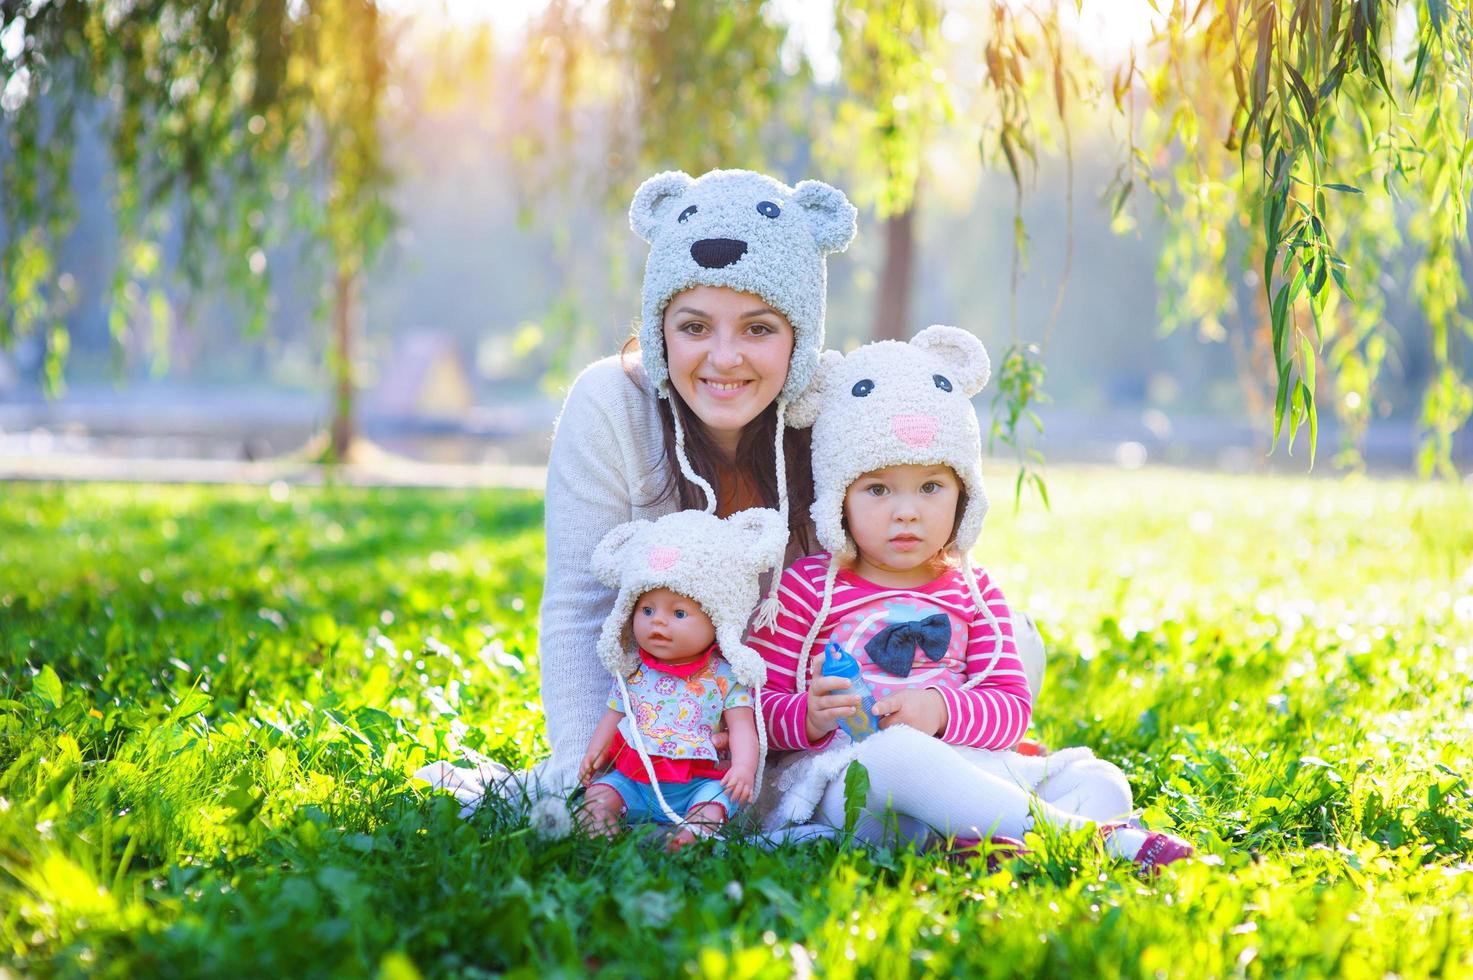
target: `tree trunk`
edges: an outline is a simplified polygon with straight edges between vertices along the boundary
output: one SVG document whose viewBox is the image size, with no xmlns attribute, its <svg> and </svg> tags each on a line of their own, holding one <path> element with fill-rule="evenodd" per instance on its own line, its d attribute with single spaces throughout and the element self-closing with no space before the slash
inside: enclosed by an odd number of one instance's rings
<svg viewBox="0 0 1473 980">
<path fill-rule="evenodd" d="M 331 430 L 330 459 L 337 463 L 347 463 L 354 436 L 354 391 L 352 375 L 352 311 L 354 280 L 350 273 L 340 270 L 335 279 L 334 324 L 334 348 L 330 357 L 335 386 L 334 415 Z"/>
<path fill-rule="evenodd" d="M 885 243 L 885 257 L 872 335 L 873 340 L 904 339 L 912 333 L 912 325 L 908 322 L 915 246 L 914 218 L 918 207 L 914 189 L 910 205 L 905 211 L 891 215 L 884 223 Z"/>
</svg>

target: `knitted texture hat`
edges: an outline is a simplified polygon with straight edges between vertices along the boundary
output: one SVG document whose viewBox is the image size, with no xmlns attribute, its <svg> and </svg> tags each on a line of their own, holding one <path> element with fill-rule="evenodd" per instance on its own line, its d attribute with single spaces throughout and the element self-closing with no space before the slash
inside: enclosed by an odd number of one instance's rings
<svg viewBox="0 0 1473 980">
<path fill-rule="evenodd" d="M 759 595 L 758 575 L 781 560 L 788 530 L 775 510 L 754 508 L 721 519 L 705 512 L 691 510 L 672 513 L 655 521 L 637 520 L 616 527 L 604 537 L 593 553 L 592 569 L 605 585 L 618 589 L 616 600 L 598 639 L 597 651 L 603 664 L 618 677 L 628 677 L 640 663 L 629 622 L 638 598 L 648 591 L 664 587 L 696 602 L 712 620 L 719 648 L 739 681 L 752 688 L 760 687 L 766 679 L 765 663 L 760 655 L 741 641 Z"/>
<path fill-rule="evenodd" d="M 720 286 L 758 295 L 790 321 L 795 333 L 794 349 L 782 396 L 791 400 L 806 388 L 817 369 L 823 341 L 826 292 L 826 254 L 844 250 L 855 236 L 857 212 L 842 192 L 823 182 L 805 179 L 792 188 L 768 176 L 744 170 L 716 170 L 695 179 L 680 171 L 663 172 L 647 179 L 636 192 L 629 211 L 631 228 L 651 245 L 645 271 L 639 340 L 646 373 L 661 397 L 667 397 L 668 368 L 662 326 L 664 310 L 672 295 L 696 286 Z"/>
<path fill-rule="evenodd" d="M 964 555 L 977 543 L 988 505 L 980 467 L 981 448 L 979 423 L 970 399 L 987 384 L 991 363 L 982 342 L 966 331 L 950 326 L 931 326 L 908 342 L 884 341 L 863 346 L 847 356 L 834 351 L 825 352 L 818 377 L 803 397 L 788 406 L 789 425 L 813 427 L 812 461 L 815 495 L 812 513 L 820 543 L 842 561 L 856 557 L 854 543 L 842 526 L 844 497 L 850 484 L 863 473 L 898 464 L 947 465 L 957 474 L 967 493 L 967 504 L 956 530 L 956 544 Z"/>
<path fill-rule="evenodd" d="M 841 563 L 857 557 L 856 545 L 843 526 L 843 504 L 848 487 L 862 474 L 894 465 L 947 465 L 958 475 L 968 499 L 956 529 L 955 545 L 963 558 L 960 570 L 979 613 L 992 623 L 996 639 L 990 666 L 967 681 L 966 688 L 980 683 L 1002 655 L 1002 630 L 980 593 L 969 555 L 979 538 L 988 503 L 981 472 L 980 426 L 970 399 L 982 390 L 990 376 L 990 360 L 980 339 L 959 328 L 936 325 L 919 332 L 910 342 L 884 341 L 863 346 L 847 356 L 835 351 L 825 351 L 818 375 L 805 393 L 788 407 L 787 419 L 795 427 L 813 426 L 812 462 L 815 496 L 811 511 L 819 540 L 831 554 L 821 607 L 800 654 L 797 674 L 799 690 L 806 688 L 809 653 L 831 603 L 834 581 Z"/>
</svg>

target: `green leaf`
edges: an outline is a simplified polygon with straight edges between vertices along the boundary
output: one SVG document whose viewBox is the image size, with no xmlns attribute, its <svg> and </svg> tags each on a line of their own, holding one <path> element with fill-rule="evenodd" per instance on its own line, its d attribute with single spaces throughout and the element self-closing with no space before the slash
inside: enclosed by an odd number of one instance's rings
<svg viewBox="0 0 1473 980">
<path fill-rule="evenodd" d="M 63 688 L 58 676 L 49 664 L 42 667 L 40 673 L 34 677 L 32 691 L 52 709 L 59 707 L 63 699 Z"/>
<path fill-rule="evenodd" d="M 1363 194 L 1362 190 L 1354 186 L 1341 183 L 1330 182 L 1319 185 L 1324 188 L 1347 193 Z"/>
<path fill-rule="evenodd" d="M 866 768 L 858 760 L 850 763 L 846 770 L 844 780 L 844 830 L 846 835 L 852 835 L 859 819 L 867 805 L 870 786 L 870 779 Z"/>
</svg>

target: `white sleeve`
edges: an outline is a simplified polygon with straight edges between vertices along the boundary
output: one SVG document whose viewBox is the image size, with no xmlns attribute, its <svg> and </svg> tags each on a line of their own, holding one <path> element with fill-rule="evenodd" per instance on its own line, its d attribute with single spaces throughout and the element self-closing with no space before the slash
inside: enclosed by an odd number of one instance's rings
<svg viewBox="0 0 1473 980">
<path fill-rule="evenodd" d="M 616 361 L 595 364 L 575 381 L 558 418 L 550 454 L 545 500 L 546 574 L 540 613 L 539 647 L 543 704 L 554 769 L 576 768 L 607 705 L 610 677 L 596 655 L 596 640 L 613 603 L 616 592 L 602 584 L 591 571 L 592 550 L 609 530 L 634 518 L 640 463 L 651 455 L 649 426 L 630 416 L 629 405 L 632 384 Z"/>
</svg>

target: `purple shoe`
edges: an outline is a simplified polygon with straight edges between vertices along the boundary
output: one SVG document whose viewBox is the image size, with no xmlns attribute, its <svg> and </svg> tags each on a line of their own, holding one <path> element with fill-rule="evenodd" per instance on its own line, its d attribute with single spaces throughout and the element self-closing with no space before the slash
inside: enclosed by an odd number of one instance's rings
<svg viewBox="0 0 1473 980">
<path fill-rule="evenodd" d="M 1003 861 L 1029 853 L 1021 840 L 1000 835 L 991 837 L 988 841 L 987 858 L 987 871 L 991 873 L 997 871 Z M 964 861 L 980 853 L 983 849 L 983 842 L 980 838 L 959 837 L 944 851 L 948 857 L 957 861 Z"/>
<path fill-rule="evenodd" d="M 1164 866 L 1191 857 L 1196 849 L 1185 840 L 1174 835 L 1162 832 L 1148 832 L 1146 839 L 1133 859 L 1143 873 L 1152 877 L 1156 876 Z"/>
</svg>

